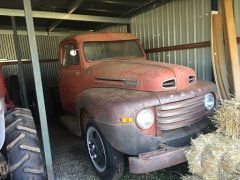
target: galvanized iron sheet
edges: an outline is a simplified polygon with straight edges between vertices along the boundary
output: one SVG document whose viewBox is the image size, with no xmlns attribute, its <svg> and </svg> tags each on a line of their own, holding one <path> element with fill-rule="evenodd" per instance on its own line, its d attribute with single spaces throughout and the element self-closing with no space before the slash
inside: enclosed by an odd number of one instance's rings
<svg viewBox="0 0 240 180">
<path fill-rule="evenodd" d="M 40 65 L 42 74 L 43 84 L 44 85 L 48 85 L 52 86 L 57 85 L 57 71 L 59 66 L 58 62 L 52 62 L 48 63 L 41 63 Z M 28 64 L 23 64 L 23 69 L 25 81 L 26 81 L 27 89 L 32 88 L 34 83 L 33 79 L 33 75 L 32 66 L 29 62 Z M 3 68 L 3 73 L 5 77 L 18 73 L 18 68 L 17 64 L 12 64 L 8 65 L 4 65 Z"/>
<path fill-rule="evenodd" d="M 180 0 L 176 1 L 173 1 L 164 5 L 134 17 L 131 20 L 131 30 L 141 41 L 146 49 L 169 46 L 185 44 L 208 41 L 210 40 L 210 31 L 211 9 L 211 1 L 207 0 Z M 210 48 L 201 48 L 197 49 L 173 51 L 149 54 L 149 59 L 155 61 L 178 64 L 190 67 L 197 71 L 198 79 L 207 80 L 212 80 L 212 66 L 211 61 Z M 113 26 L 105 29 L 102 31 L 109 32 L 126 32 L 126 26 Z"/>
<path fill-rule="evenodd" d="M 63 39 L 72 34 L 76 34 L 76 32 L 69 33 L 67 32 L 65 33 L 52 33 L 49 35 L 46 33 L 37 33 L 37 41 L 40 59 L 41 60 L 53 60 L 58 58 L 58 50 L 59 42 Z M 13 39 L 13 35 L 11 31 L 0 31 L 0 60 L 16 60 L 16 54 Z M 57 78 L 58 62 L 50 62 L 48 63 L 41 63 L 41 68 L 43 83 L 47 84 L 56 85 L 57 83 Z M 28 39 L 26 32 L 19 31 L 18 35 L 21 47 L 22 59 L 30 59 L 30 53 Z M 23 64 L 24 77 L 28 86 L 33 84 L 33 75 L 32 68 L 31 64 Z M 9 64 L 7 65 L 3 65 L 3 73 L 5 77 L 14 74 L 18 74 L 17 64 Z"/>
</svg>

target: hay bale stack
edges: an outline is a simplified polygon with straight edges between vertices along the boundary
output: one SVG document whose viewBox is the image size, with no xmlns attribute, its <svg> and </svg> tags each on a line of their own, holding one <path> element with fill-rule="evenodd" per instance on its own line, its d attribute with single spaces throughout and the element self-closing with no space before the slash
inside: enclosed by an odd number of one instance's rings
<svg viewBox="0 0 240 180">
<path fill-rule="evenodd" d="M 225 153 L 222 158 L 221 165 L 222 169 L 226 172 L 230 172 L 228 173 L 236 175 L 240 174 L 240 149 L 233 149 L 235 150 L 230 150 Z"/>
<path fill-rule="evenodd" d="M 198 176 L 192 175 L 185 175 L 187 176 L 182 176 L 181 179 L 184 180 L 201 180 L 203 179 Z"/>
<path fill-rule="evenodd" d="M 238 98 L 233 98 L 230 100 L 226 100 L 222 101 L 222 103 L 221 107 L 217 110 L 216 110 L 212 120 L 214 121 L 216 125 L 219 133 L 221 133 L 234 139 L 240 139 L 240 99 Z"/>
<path fill-rule="evenodd" d="M 240 140 L 234 140 L 228 137 L 221 134 L 215 133 L 204 135 L 200 135 L 197 139 L 193 140 L 193 144 L 185 153 L 186 157 L 188 161 L 189 167 L 191 173 L 204 179 L 218 180 L 219 179 L 237 179 L 240 175 Z M 234 158 L 234 163 L 233 161 Z"/>
<path fill-rule="evenodd" d="M 236 98 L 232 98 L 231 100 L 223 100 L 220 109 L 216 110 L 212 120 L 217 125 L 217 132 L 205 135 L 200 135 L 197 139 L 192 140 L 192 144 L 190 148 L 185 152 L 186 157 L 188 161 L 190 171 L 194 176 L 183 177 L 183 179 L 193 179 L 197 177 L 208 180 L 209 179 L 213 180 L 226 179 L 240 179 L 240 99 Z"/>
<path fill-rule="evenodd" d="M 186 157 L 189 162 L 190 167 L 189 165 L 190 172 L 198 176 L 201 176 L 203 172 L 203 169 L 199 167 L 202 167 L 202 154 L 208 145 L 212 143 L 214 139 L 215 135 L 213 134 L 209 134 L 207 135 L 201 135 L 196 139 L 192 139 L 191 146 L 185 153 Z"/>
</svg>

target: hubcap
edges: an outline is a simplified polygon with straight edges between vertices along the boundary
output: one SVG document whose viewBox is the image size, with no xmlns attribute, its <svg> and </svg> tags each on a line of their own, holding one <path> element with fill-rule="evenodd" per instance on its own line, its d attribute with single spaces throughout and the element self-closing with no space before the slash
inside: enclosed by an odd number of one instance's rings
<svg viewBox="0 0 240 180">
<path fill-rule="evenodd" d="M 106 155 L 104 146 L 103 141 L 100 135 L 97 130 L 93 127 L 89 127 L 87 131 L 87 142 L 88 152 L 92 162 L 97 170 L 100 172 L 102 172 L 105 170 L 106 166 Z"/>
</svg>

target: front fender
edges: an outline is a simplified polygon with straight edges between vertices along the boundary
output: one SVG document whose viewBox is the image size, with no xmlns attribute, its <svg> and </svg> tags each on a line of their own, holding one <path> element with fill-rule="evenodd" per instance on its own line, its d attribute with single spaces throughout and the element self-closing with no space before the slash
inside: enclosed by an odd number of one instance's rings
<svg viewBox="0 0 240 180">
<path fill-rule="evenodd" d="M 126 117 L 131 117 L 135 118 L 138 111 L 144 108 L 159 105 L 159 101 L 156 96 L 149 92 L 144 92 L 132 90 L 112 88 L 93 88 L 85 91 L 79 95 L 76 102 L 77 107 L 77 114 L 80 120 L 82 109 L 86 110 L 88 113 L 88 117 L 93 121 L 95 121 L 105 138 L 115 149 L 121 150 L 125 147 L 119 147 L 125 145 L 121 144 L 117 145 L 112 141 L 111 135 L 118 139 L 118 134 L 114 133 L 115 126 L 124 128 L 124 126 L 121 122 L 121 118 Z M 135 129 L 135 131 L 139 131 L 134 122 L 132 124 Z M 87 124 L 86 122 L 82 122 L 83 125 L 81 126 L 81 120 L 79 125 L 82 127 Z M 109 135 L 110 134 L 106 132 L 114 132 Z M 106 124 L 106 126 L 102 126 L 102 124 Z"/>
<path fill-rule="evenodd" d="M 83 91 L 78 97 L 76 102 L 78 115 L 80 115 L 81 109 L 87 110 L 90 116 L 94 119 L 108 123 L 115 124 L 120 124 L 121 117 L 135 117 L 137 112 L 142 109 L 148 107 L 159 105 L 160 102 L 156 96 L 149 92 L 145 92 L 132 90 L 112 88 L 94 88 Z"/>
<path fill-rule="evenodd" d="M 80 94 L 77 100 L 77 107 L 80 115 L 81 109 L 87 110 L 91 120 L 95 122 L 107 141 L 117 150 L 123 153 L 131 155 L 137 155 L 137 154 L 155 150 L 161 148 L 162 143 L 163 144 L 174 147 L 184 146 L 190 142 L 191 138 L 196 137 L 197 134 L 204 131 L 208 127 L 210 122 L 208 118 L 205 117 L 200 121 L 187 127 L 179 128 L 166 132 L 160 136 L 155 136 L 144 133 L 138 128 L 134 122 L 125 124 L 121 123 L 121 117 L 133 117 L 135 121 L 136 115 L 141 109 L 160 105 L 160 98 L 154 93 L 122 89 L 106 88 L 96 88 L 87 90 Z M 181 92 L 171 92 L 175 95 L 181 94 Z M 179 98 L 187 98 L 185 97 L 179 96 Z"/>
</svg>

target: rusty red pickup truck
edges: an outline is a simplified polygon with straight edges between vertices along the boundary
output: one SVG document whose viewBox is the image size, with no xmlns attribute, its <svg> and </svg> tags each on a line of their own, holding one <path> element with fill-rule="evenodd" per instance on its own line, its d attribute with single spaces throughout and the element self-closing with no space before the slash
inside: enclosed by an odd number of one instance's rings
<svg viewBox="0 0 240 180">
<path fill-rule="evenodd" d="M 195 138 L 200 133 L 206 131 L 210 125 L 210 121 L 208 117 L 212 115 L 214 107 L 218 104 L 219 97 L 215 84 L 207 81 L 197 81 L 196 72 L 190 68 L 178 65 L 156 62 L 147 60 L 145 52 L 138 39 L 133 35 L 129 33 L 90 33 L 68 37 L 60 43 L 59 54 L 59 85 L 61 101 L 64 110 L 75 118 L 77 123 L 74 125 L 75 133 L 85 138 L 89 158 L 92 165 L 97 174 L 103 179 L 117 179 L 122 175 L 124 167 L 124 156 L 128 158 L 130 172 L 135 173 L 145 173 L 158 170 L 178 164 L 186 161 L 184 151 L 190 143 L 191 138 Z"/>
</svg>

